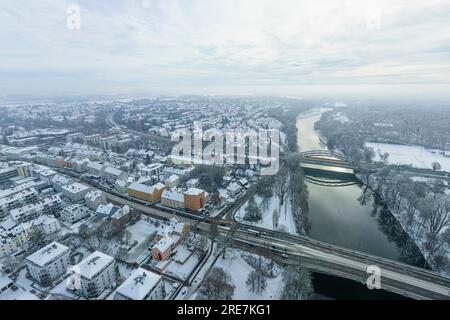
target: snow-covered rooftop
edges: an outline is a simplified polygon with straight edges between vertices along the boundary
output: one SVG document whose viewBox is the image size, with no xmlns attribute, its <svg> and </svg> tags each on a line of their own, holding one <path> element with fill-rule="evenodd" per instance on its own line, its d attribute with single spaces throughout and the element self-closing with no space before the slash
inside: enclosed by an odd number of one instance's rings
<svg viewBox="0 0 450 320">
<path fill-rule="evenodd" d="M 70 250 L 69 248 L 57 242 L 53 242 L 48 245 L 42 248 L 36 252 L 27 257 L 27 260 L 41 267 L 43 267 L 49 263 L 53 262 L 56 259 Z"/>
<path fill-rule="evenodd" d="M 114 262 L 114 258 L 103 253 L 99 251 L 96 251 L 90 255 L 83 260 L 78 264 L 71 269 L 82 277 L 89 279 L 93 278 L 99 273 L 112 263 Z"/>
<path fill-rule="evenodd" d="M 155 287 L 160 280 L 161 276 L 153 272 L 146 270 L 142 268 L 138 268 L 138 269 L 134 271 L 128 279 L 117 289 L 117 293 L 122 295 L 130 299 L 135 300 L 143 300 Z"/>
</svg>

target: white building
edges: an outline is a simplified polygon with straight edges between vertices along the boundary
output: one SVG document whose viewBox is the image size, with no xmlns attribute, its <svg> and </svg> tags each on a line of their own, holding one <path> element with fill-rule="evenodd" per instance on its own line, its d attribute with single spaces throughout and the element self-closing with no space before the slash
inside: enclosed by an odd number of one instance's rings
<svg viewBox="0 0 450 320">
<path fill-rule="evenodd" d="M 67 223 L 72 224 L 77 222 L 91 215 L 92 211 L 88 208 L 85 206 L 81 204 L 73 204 L 63 209 L 62 213 L 61 211 L 60 219 Z"/>
<path fill-rule="evenodd" d="M 104 171 L 103 178 L 109 183 L 113 184 L 117 181 L 115 180 L 120 180 L 127 181 L 128 177 L 127 173 L 115 168 L 111 167 L 106 167 Z"/>
<path fill-rule="evenodd" d="M 91 190 L 93 191 L 89 191 L 85 196 L 85 198 L 86 206 L 90 209 L 94 211 L 96 211 L 99 205 L 104 204 L 105 204 L 105 199 L 103 196 L 102 192 L 99 190 Z"/>
<path fill-rule="evenodd" d="M 197 188 L 199 186 L 199 182 L 198 179 L 191 179 L 186 182 L 187 189 L 188 188 Z"/>
<path fill-rule="evenodd" d="M 0 258 L 9 255 L 14 252 L 18 249 L 18 245 L 15 239 L 10 236 L 5 233 L 7 232 L 0 232 Z"/>
<path fill-rule="evenodd" d="M 5 197 L 0 199 L 0 218 L 4 217 L 12 210 L 20 207 L 34 202 L 38 200 L 38 194 L 37 190 L 33 188 L 28 188 L 30 189 L 23 190 Z"/>
<path fill-rule="evenodd" d="M 105 166 L 97 162 L 90 162 L 87 166 L 88 173 L 95 176 L 102 177 L 104 172 Z"/>
<path fill-rule="evenodd" d="M 174 188 L 175 187 L 179 184 L 180 178 L 176 175 L 171 175 L 165 180 L 165 184 L 168 189 Z"/>
<path fill-rule="evenodd" d="M 17 224 L 35 219 L 44 214 L 49 215 L 58 215 L 62 205 L 62 201 L 58 195 L 56 195 L 40 200 L 39 202 L 27 205 L 14 209 L 9 212 L 11 220 Z"/>
<path fill-rule="evenodd" d="M 160 163 L 153 163 L 141 168 L 140 169 L 140 174 L 142 177 L 146 177 L 157 176 L 163 171 L 164 165 Z"/>
<path fill-rule="evenodd" d="M 50 285 L 52 281 L 66 273 L 70 257 L 70 249 L 62 244 L 54 242 L 41 249 L 26 258 L 27 267 L 31 277 L 41 285 L 46 286 Z"/>
<path fill-rule="evenodd" d="M 75 202 L 79 201 L 84 200 L 85 195 L 89 192 L 90 188 L 87 186 L 83 184 L 76 182 L 73 183 L 62 187 L 62 194 L 66 197 L 70 199 Z"/>
<path fill-rule="evenodd" d="M 165 298 L 164 283 L 163 279 L 160 275 L 142 268 L 137 268 L 131 275 L 116 291 L 115 298 L 117 300 L 161 300 Z"/>
<path fill-rule="evenodd" d="M 59 175 L 54 175 L 51 180 L 52 185 L 56 192 L 62 192 L 64 187 L 65 187 L 73 183 L 74 181 L 74 180 L 66 176 L 61 175 L 57 174 Z"/>
<path fill-rule="evenodd" d="M 170 190 L 164 190 L 161 196 L 161 204 L 168 207 L 178 209 L 183 209 L 184 207 L 184 196 L 182 193 L 169 191 Z"/>
<path fill-rule="evenodd" d="M 96 297 L 102 293 L 106 289 L 110 287 L 116 280 L 115 259 L 99 251 L 95 251 L 71 269 L 72 274 L 71 279 L 71 283 L 77 284 L 81 294 L 86 298 L 91 298 Z"/>
</svg>

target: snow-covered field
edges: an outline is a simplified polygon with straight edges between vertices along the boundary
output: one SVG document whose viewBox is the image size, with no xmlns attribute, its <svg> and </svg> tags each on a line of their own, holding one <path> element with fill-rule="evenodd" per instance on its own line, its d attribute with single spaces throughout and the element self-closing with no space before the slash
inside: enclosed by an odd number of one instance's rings
<svg viewBox="0 0 450 320">
<path fill-rule="evenodd" d="M 250 291 L 246 284 L 249 273 L 255 269 L 247 263 L 243 258 L 242 255 L 252 255 L 256 258 L 258 256 L 247 253 L 238 249 L 232 249 L 227 251 L 225 259 L 220 256 L 214 265 L 214 267 L 219 267 L 226 271 L 231 277 L 232 283 L 235 287 L 234 294 L 232 300 L 275 300 L 280 298 L 283 287 L 283 282 L 281 270 L 275 278 L 267 279 L 267 286 L 261 294 L 255 293 Z M 195 300 L 195 294 L 191 297 Z"/>
<path fill-rule="evenodd" d="M 375 161 L 380 161 L 380 155 L 387 152 L 389 156 L 387 160 L 388 164 L 409 165 L 413 167 L 420 168 L 432 169 L 432 162 L 438 162 L 441 166 L 443 171 L 450 171 L 450 158 L 440 155 L 438 150 L 430 150 L 420 146 L 412 146 L 392 144 L 382 143 L 368 142 L 364 145 L 372 148 L 375 152 Z"/>
<path fill-rule="evenodd" d="M 292 234 L 296 234 L 296 230 L 295 223 L 291 214 L 290 201 L 287 196 L 282 207 L 279 209 L 279 198 L 276 196 L 271 197 L 266 207 L 263 206 L 261 197 L 255 195 L 255 200 L 258 206 L 262 212 L 262 220 L 253 223 L 251 222 L 244 221 L 243 218 L 245 214 L 245 210 L 247 203 L 243 204 L 236 213 L 235 218 L 242 223 L 250 224 L 268 229 L 273 230 L 275 229 L 273 223 L 273 213 L 275 209 L 279 211 L 279 219 L 278 230 L 283 230 Z"/>
</svg>

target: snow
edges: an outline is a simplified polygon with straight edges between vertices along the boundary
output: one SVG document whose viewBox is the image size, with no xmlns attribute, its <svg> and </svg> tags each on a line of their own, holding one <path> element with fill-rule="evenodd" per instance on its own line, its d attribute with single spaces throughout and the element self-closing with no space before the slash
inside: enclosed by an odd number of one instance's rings
<svg viewBox="0 0 450 320">
<path fill-rule="evenodd" d="M 161 276 L 153 272 L 140 268 L 135 270 L 132 274 L 116 291 L 118 293 L 133 300 L 143 300 L 156 285 L 161 279 Z"/>
<path fill-rule="evenodd" d="M 389 156 L 387 160 L 388 164 L 407 165 L 417 168 L 421 168 L 432 169 L 432 162 L 438 162 L 442 168 L 441 170 L 450 172 L 450 157 L 446 157 L 440 154 L 441 150 L 430 150 L 420 146 L 413 146 L 382 143 L 368 142 L 364 145 L 372 148 L 375 152 L 375 161 L 380 161 L 380 154 L 389 153 Z"/>
<path fill-rule="evenodd" d="M 297 233 L 294 220 L 291 213 L 290 200 L 288 196 L 286 196 L 283 206 L 279 207 L 279 198 L 275 195 L 270 198 L 267 208 L 262 208 L 262 198 L 258 196 L 255 196 L 255 201 L 262 212 L 262 220 L 255 222 L 250 222 L 243 220 L 245 213 L 245 209 L 248 202 L 241 206 L 236 213 L 235 218 L 240 222 L 245 224 L 249 224 L 268 229 L 273 230 L 275 229 L 273 225 L 273 212 L 275 209 L 279 211 L 279 219 L 278 230 L 282 230 L 293 234 Z"/>
<path fill-rule="evenodd" d="M 128 252 L 127 257 L 127 261 L 134 262 L 138 256 L 140 256 L 143 252 L 147 251 L 150 246 L 152 240 L 156 234 L 158 228 L 153 224 L 142 219 L 132 225 L 128 226 L 126 230 L 127 230 L 130 237 L 129 241 L 137 241 L 137 244 Z"/>
<path fill-rule="evenodd" d="M 165 272 L 174 276 L 180 279 L 181 279 L 185 280 L 195 268 L 198 264 L 200 260 L 197 254 L 193 254 L 182 264 L 175 261 L 172 261 L 166 268 Z"/>
<path fill-rule="evenodd" d="M 246 283 L 248 275 L 255 269 L 247 263 L 243 258 L 243 254 L 258 258 L 258 256 L 244 252 L 238 249 L 232 249 L 227 251 L 225 258 L 219 257 L 214 266 L 219 267 L 226 271 L 231 276 L 233 285 L 236 287 L 232 299 L 235 300 L 274 300 L 280 298 L 284 283 L 283 282 L 281 272 L 274 278 L 267 278 L 267 288 L 259 294 L 255 292 L 251 292 L 247 287 Z"/>
</svg>

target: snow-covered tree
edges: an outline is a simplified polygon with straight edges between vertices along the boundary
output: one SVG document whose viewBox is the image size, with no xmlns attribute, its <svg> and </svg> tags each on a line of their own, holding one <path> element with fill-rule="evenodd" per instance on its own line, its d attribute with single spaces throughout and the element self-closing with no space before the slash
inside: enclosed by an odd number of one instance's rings
<svg viewBox="0 0 450 320">
<path fill-rule="evenodd" d="M 309 272 L 300 266 L 287 266 L 283 273 L 284 288 L 280 299 L 287 300 L 307 300 L 312 298 L 313 290 L 312 280 Z"/>
</svg>

